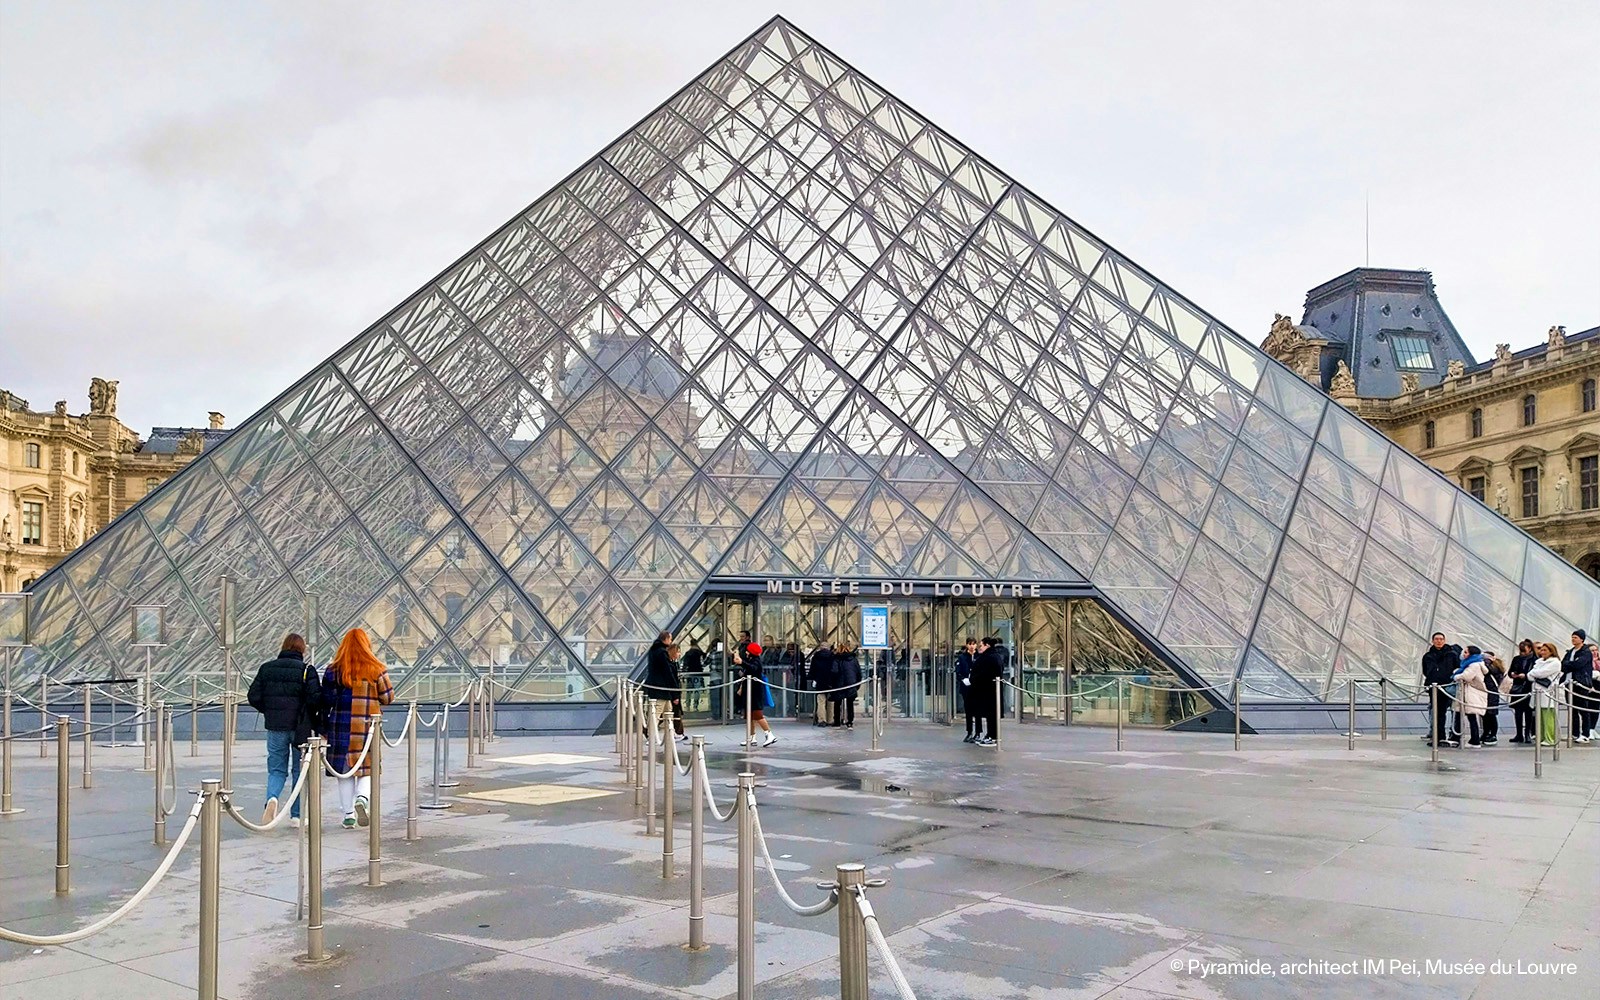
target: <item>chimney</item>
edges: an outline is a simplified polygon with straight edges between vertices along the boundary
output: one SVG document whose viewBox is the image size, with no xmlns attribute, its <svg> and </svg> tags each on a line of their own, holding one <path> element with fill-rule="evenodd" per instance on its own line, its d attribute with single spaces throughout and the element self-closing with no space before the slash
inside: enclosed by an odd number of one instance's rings
<svg viewBox="0 0 1600 1000">
<path fill-rule="evenodd" d="M 216 411 L 211 411 L 208 413 L 209 423 L 209 429 L 214 430 L 220 430 L 224 428 L 224 414 Z"/>
</svg>

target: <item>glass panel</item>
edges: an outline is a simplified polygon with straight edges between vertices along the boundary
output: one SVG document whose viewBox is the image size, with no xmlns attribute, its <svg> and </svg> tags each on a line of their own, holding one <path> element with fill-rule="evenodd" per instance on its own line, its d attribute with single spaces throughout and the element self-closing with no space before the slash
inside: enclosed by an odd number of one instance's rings
<svg viewBox="0 0 1600 1000">
<path fill-rule="evenodd" d="M 1396 449 L 1392 453 L 1383 485 L 1390 494 L 1401 499 L 1413 510 L 1421 514 L 1441 529 L 1450 527 L 1452 506 L 1459 491 L 1441 479 L 1438 475 L 1403 451 Z"/>
<path fill-rule="evenodd" d="M 1528 540 L 1527 536 L 1494 512 L 1478 504 L 1458 503 L 1454 513 L 1453 538 L 1514 583 L 1519 583 Z"/>
<path fill-rule="evenodd" d="M 1318 439 L 1319 451 L 1324 448 L 1375 483 L 1381 479 L 1390 447 L 1384 438 L 1342 407 L 1329 408 Z"/>
<path fill-rule="evenodd" d="M 1309 551 L 1292 540 L 1287 540 L 1284 545 L 1274 572 L 1272 584 L 1274 590 L 1288 598 L 1308 617 L 1330 633 L 1339 634 L 1351 591 L 1351 585 L 1330 569 Z"/>
<path fill-rule="evenodd" d="M 1568 630 L 1581 627 L 1592 629 L 1600 622 L 1600 590 L 1578 570 L 1540 546 L 1529 546 L 1523 581 L 1525 592 L 1570 622 Z M 1563 634 L 1557 648 L 1565 651 L 1567 634 Z"/>
<path fill-rule="evenodd" d="M 1270 593 L 1264 605 L 1253 638 L 1253 646 L 1293 677 L 1312 689 L 1324 689 L 1331 675 L 1337 644 L 1334 640 L 1275 593 Z"/>
</svg>

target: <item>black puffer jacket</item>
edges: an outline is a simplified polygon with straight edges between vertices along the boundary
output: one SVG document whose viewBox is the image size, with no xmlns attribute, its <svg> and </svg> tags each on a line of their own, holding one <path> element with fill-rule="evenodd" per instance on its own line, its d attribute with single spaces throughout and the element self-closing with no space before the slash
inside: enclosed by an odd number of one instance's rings
<svg viewBox="0 0 1600 1000">
<path fill-rule="evenodd" d="M 1451 644 L 1447 644 L 1440 648 L 1429 647 L 1422 657 L 1422 672 L 1424 684 L 1448 684 L 1452 682 L 1456 670 L 1460 663 L 1460 648 Z"/>
<path fill-rule="evenodd" d="M 680 697 L 680 681 L 676 665 L 669 657 L 667 643 L 657 639 L 648 650 L 644 686 L 651 697 L 660 700 L 673 700 Z"/>
<path fill-rule="evenodd" d="M 264 727 L 271 731 L 293 731 L 297 745 L 312 735 L 312 719 L 320 717 L 323 707 L 322 690 L 317 670 L 304 662 L 302 654 L 285 650 L 275 659 L 262 664 L 248 691 L 248 703 L 264 716 Z"/>
</svg>

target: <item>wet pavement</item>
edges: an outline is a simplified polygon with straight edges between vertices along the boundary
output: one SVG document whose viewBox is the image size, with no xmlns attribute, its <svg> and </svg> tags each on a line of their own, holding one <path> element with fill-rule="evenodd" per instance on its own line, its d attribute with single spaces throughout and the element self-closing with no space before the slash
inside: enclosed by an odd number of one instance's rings
<svg viewBox="0 0 1600 1000">
<path fill-rule="evenodd" d="M 1593 999 L 1600 988 L 1600 749 L 1572 748 L 1534 780 L 1530 750 L 1449 751 L 1438 769 L 1415 736 L 1364 737 L 1351 752 L 1341 736 L 1251 737 L 1237 754 L 1229 736 L 1130 731 L 1120 754 L 1108 729 L 1011 724 L 999 751 L 963 745 L 956 730 L 896 719 L 875 755 L 864 724 L 853 733 L 780 722 L 778 746 L 751 754 L 761 821 L 783 884 L 801 903 L 819 899 L 836 863 L 859 861 L 890 883 L 868 894 L 917 997 L 933 998 L 1414 997 Z M 233 1000 L 303 998 L 734 997 L 736 922 L 734 828 L 706 819 L 706 952 L 687 952 L 688 779 L 677 783 L 676 879 L 662 880 L 660 839 L 648 837 L 607 737 L 503 737 L 476 770 L 464 770 L 459 739 L 453 809 L 422 813 L 418 842 L 404 843 L 405 757 L 391 750 L 385 769 L 383 887 L 367 888 L 367 832 L 325 831 L 326 935 L 333 962 L 304 966 L 305 924 L 296 921 L 297 839 L 288 831 L 256 836 L 225 819 L 222 866 L 220 994 Z M 151 845 L 151 776 L 135 772 L 139 750 L 96 748 L 94 789 L 79 790 L 74 748 L 72 894 L 53 895 L 54 764 L 26 746 L 16 757 L 18 815 L 0 818 L 0 925 L 19 931 L 54 934 L 99 919 L 140 887 L 165 852 Z M 149 899 L 119 924 L 76 945 L 39 949 L 0 943 L 0 995 L 39 1000 L 110 996 L 125 1000 L 193 995 L 197 965 L 198 835 Z M 795 1000 L 838 997 L 837 914 L 800 918 L 784 907 L 763 871 L 757 873 L 756 997 Z M 730 805 L 742 731 L 706 728 L 716 801 Z M 235 767 L 241 809 L 256 819 L 264 780 L 260 743 L 243 743 Z M 183 788 L 220 771 L 215 744 L 192 760 L 178 747 Z M 896 995 L 882 962 L 871 956 L 873 997 Z M 175 835 L 188 811 L 188 795 L 168 828 Z"/>
</svg>

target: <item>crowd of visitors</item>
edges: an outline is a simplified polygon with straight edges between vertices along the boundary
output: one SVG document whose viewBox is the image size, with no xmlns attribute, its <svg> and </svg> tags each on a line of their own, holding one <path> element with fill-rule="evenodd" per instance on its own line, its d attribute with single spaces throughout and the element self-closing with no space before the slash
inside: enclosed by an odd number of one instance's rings
<svg viewBox="0 0 1600 1000">
<path fill-rule="evenodd" d="M 1567 706 L 1573 744 L 1590 745 L 1600 713 L 1600 690 L 1593 675 L 1600 662 L 1600 651 L 1582 628 L 1572 632 L 1568 648 L 1561 652 L 1554 643 L 1523 639 L 1508 663 L 1497 652 L 1449 643 L 1446 634 L 1435 631 L 1421 661 L 1424 693 L 1430 702 L 1430 727 L 1423 740 L 1436 741 L 1439 747 L 1463 747 L 1479 748 L 1498 744 L 1499 708 L 1510 708 L 1515 732 L 1507 743 L 1555 745 L 1558 732 L 1557 707 Z"/>
</svg>

